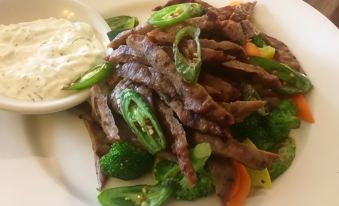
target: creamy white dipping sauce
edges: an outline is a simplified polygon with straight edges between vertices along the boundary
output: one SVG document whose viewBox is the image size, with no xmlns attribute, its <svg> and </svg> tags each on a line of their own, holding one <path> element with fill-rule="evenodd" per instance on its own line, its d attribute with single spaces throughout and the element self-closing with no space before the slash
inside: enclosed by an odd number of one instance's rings
<svg viewBox="0 0 339 206">
<path fill-rule="evenodd" d="M 77 79 L 81 76 L 93 66 L 103 61 L 105 54 L 105 48 L 96 37 L 93 29 L 89 24 L 82 22 L 72 22 L 65 19 L 48 18 L 34 21 L 8 25 L 0 25 L 0 94 L 17 99 L 36 101 L 55 99 L 69 95 L 72 91 L 63 90 L 63 88 Z"/>
</svg>

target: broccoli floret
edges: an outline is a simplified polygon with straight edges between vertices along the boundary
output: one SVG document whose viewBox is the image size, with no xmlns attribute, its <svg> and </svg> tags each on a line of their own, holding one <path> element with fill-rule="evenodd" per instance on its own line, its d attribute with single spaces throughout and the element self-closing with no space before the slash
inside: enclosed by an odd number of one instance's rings
<svg viewBox="0 0 339 206">
<path fill-rule="evenodd" d="M 211 146 L 207 143 L 202 143 L 197 145 L 194 149 L 190 151 L 190 158 L 194 168 L 197 174 L 197 181 L 195 185 L 191 188 L 188 184 L 186 178 L 181 174 L 179 166 L 177 163 L 166 160 L 162 160 L 157 163 L 154 168 L 153 172 L 154 176 L 158 182 L 170 181 L 176 183 L 177 187 L 175 194 L 177 199 L 186 200 L 192 200 L 209 195 L 213 190 L 212 178 L 208 172 L 204 168 L 206 162 L 211 154 Z"/>
<path fill-rule="evenodd" d="M 286 130 L 295 129 L 300 127 L 300 121 L 297 116 L 297 109 L 293 101 L 291 100 L 283 100 L 278 104 L 276 108 L 272 109 L 274 110 L 269 114 L 268 119 L 268 126 L 272 128 L 271 130 L 282 128 L 285 128 Z"/>
<path fill-rule="evenodd" d="M 277 145 L 283 141 L 287 138 L 291 130 L 300 127 L 300 121 L 297 116 L 297 110 L 295 104 L 290 100 L 283 100 L 266 116 L 262 116 L 257 113 L 254 113 L 249 116 L 241 123 L 236 124 L 231 127 L 233 134 L 239 141 L 243 141 L 244 139 L 249 138 L 259 149 L 266 150 L 271 150 L 273 146 Z"/>
<path fill-rule="evenodd" d="M 100 158 L 100 167 L 102 172 L 106 175 L 111 177 L 115 177 L 120 179 L 127 180 L 134 179 L 140 177 L 152 169 L 154 158 L 151 154 L 135 146 L 131 143 L 127 141 L 118 141 L 112 145 L 108 153 Z"/>
<path fill-rule="evenodd" d="M 174 184 L 158 184 L 153 186 L 147 185 L 141 185 L 122 187 L 107 189 L 103 191 L 99 194 L 98 199 L 102 206 L 161 206 L 169 199 L 173 196 L 175 189 Z"/>
<path fill-rule="evenodd" d="M 272 150 L 274 152 L 278 154 L 279 154 L 280 158 L 274 161 L 269 169 L 270 176 L 272 180 L 275 179 L 283 173 L 289 168 L 293 161 L 295 157 L 296 151 L 296 146 L 295 141 L 291 138 L 290 137 L 280 144 L 276 145 Z"/>
<path fill-rule="evenodd" d="M 197 173 L 197 181 L 194 187 L 190 188 L 187 183 L 187 180 L 184 178 L 181 179 L 179 183 L 179 187 L 177 189 L 176 194 L 176 198 L 180 200 L 187 200 L 191 201 L 196 199 L 199 198 L 207 196 L 213 192 L 213 184 L 211 176 L 205 169 L 200 169 Z"/>
</svg>

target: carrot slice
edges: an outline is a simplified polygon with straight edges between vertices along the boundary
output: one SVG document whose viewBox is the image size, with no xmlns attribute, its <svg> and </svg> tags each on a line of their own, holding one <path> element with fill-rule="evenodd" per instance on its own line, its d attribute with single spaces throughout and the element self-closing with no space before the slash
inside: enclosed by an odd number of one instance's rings
<svg viewBox="0 0 339 206">
<path fill-rule="evenodd" d="M 233 162 L 235 174 L 235 182 L 230 194 L 230 199 L 226 204 L 225 206 L 243 206 L 250 191 L 251 187 L 251 179 L 245 167 L 241 164 L 237 162 Z"/>
<path fill-rule="evenodd" d="M 296 105 L 298 113 L 298 117 L 303 120 L 310 123 L 314 123 L 315 122 L 314 117 L 310 109 L 309 105 L 306 100 L 304 96 L 304 95 L 299 94 L 301 95 L 295 95 L 293 98 L 294 101 Z"/>
<path fill-rule="evenodd" d="M 261 56 L 261 52 L 259 48 L 253 43 L 251 42 L 247 42 L 245 45 L 245 51 L 248 56 Z"/>
</svg>

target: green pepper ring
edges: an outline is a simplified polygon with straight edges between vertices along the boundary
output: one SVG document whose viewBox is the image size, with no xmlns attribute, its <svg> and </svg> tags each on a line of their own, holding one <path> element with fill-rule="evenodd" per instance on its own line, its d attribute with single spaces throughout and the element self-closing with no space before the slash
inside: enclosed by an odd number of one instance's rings
<svg viewBox="0 0 339 206">
<path fill-rule="evenodd" d="M 120 96 L 121 100 L 120 105 L 120 109 L 123 117 L 139 141 L 145 148 L 148 151 L 152 154 L 154 154 L 166 148 L 166 141 L 161 127 L 159 122 L 149 106 L 143 99 L 143 98 L 139 93 L 131 89 L 127 89 L 122 92 Z M 146 122 L 145 124 L 144 120 L 149 120 L 152 125 L 152 129 L 154 129 L 154 135 L 150 134 L 147 127 Z M 137 106 L 137 110 L 130 112 L 130 106 L 133 102 Z M 139 127 L 134 124 L 137 123 Z M 141 131 L 145 129 L 147 131 Z"/>
<path fill-rule="evenodd" d="M 148 23 L 154 26 L 161 28 L 165 28 L 170 26 L 181 22 L 194 17 L 200 16 L 204 13 L 204 9 L 200 4 L 194 3 L 181 3 L 183 4 L 178 4 L 166 7 L 152 14 L 148 21 Z"/>
<path fill-rule="evenodd" d="M 190 26 L 186 26 L 177 32 L 174 43 L 173 44 L 173 50 L 175 61 L 176 68 L 177 72 L 181 75 L 184 80 L 189 83 L 196 83 L 198 79 L 200 73 L 202 61 L 201 54 L 201 48 L 199 38 L 200 33 L 200 29 L 197 27 Z M 197 47 L 197 62 L 195 63 L 190 63 L 183 55 L 180 51 L 179 48 L 179 44 L 182 39 L 187 36 L 189 36 L 193 37 Z"/>
<path fill-rule="evenodd" d="M 102 81 L 103 80 L 110 75 L 113 71 L 114 66 L 110 63 L 106 62 L 105 63 L 98 65 L 97 65 L 84 74 L 81 78 L 74 82 L 68 87 L 67 87 L 63 89 L 72 90 L 81 90 L 89 87 L 93 85 L 98 82 Z"/>
</svg>

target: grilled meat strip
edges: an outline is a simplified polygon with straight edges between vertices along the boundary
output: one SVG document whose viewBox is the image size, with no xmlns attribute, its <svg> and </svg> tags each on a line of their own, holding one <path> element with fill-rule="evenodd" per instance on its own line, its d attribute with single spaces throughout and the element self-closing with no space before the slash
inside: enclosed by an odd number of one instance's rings
<svg viewBox="0 0 339 206">
<path fill-rule="evenodd" d="M 235 173 L 231 160 L 225 158 L 221 158 L 213 157 L 209 159 L 208 163 L 208 167 L 211 174 L 216 193 L 223 201 L 223 202 L 227 202 L 229 199 L 231 190 L 232 190 L 235 179 Z"/>
<path fill-rule="evenodd" d="M 219 138 L 215 136 L 208 135 L 195 132 L 193 135 L 193 138 L 196 143 L 206 142 L 210 144 L 212 148 L 213 154 L 222 157 L 230 158 L 238 161 L 242 163 L 248 167 L 252 169 L 259 170 L 266 168 L 270 166 L 274 160 L 280 157 L 273 153 L 268 152 L 253 148 L 241 143 L 237 142 L 234 140 L 230 139 L 224 142 Z"/>
<path fill-rule="evenodd" d="M 106 154 L 109 150 L 111 144 L 106 135 L 103 131 L 101 127 L 93 118 L 90 114 L 92 113 L 91 108 L 91 107 L 88 103 L 84 103 L 72 109 L 72 112 L 79 116 L 84 122 L 89 134 L 91 141 L 92 145 L 92 149 L 94 153 L 95 166 L 96 170 L 97 180 L 97 190 L 101 190 L 107 181 L 108 179 L 101 171 L 99 161 L 100 157 Z"/>
<path fill-rule="evenodd" d="M 152 89 L 160 96 L 162 100 L 166 102 L 172 109 L 176 114 L 182 123 L 187 126 L 195 129 L 201 132 L 221 136 L 227 136 L 229 132 L 220 127 L 220 125 L 215 122 L 211 121 L 200 115 L 191 111 L 185 109 L 183 103 L 177 95 L 174 87 L 170 81 L 163 75 L 157 71 L 151 68 L 136 62 L 130 62 L 118 67 L 117 72 L 118 75 L 125 78 L 138 83 L 143 84 Z"/>
<path fill-rule="evenodd" d="M 189 185 L 193 186 L 197 179 L 195 171 L 190 160 L 189 153 L 188 145 L 186 137 L 186 134 L 184 129 L 180 123 L 175 117 L 172 110 L 159 99 L 156 104 L 160 119 L 163 126 L 171 139 L 171 147 L 172 151 L 176 156 L 180 167 L 182 172 L 188 181 Z"/>
<path fill-rule="evenodd" d="M 205 85 L 209 87 L 217 92 L 213 95 L 211 95 L 215 100 L 225 102 L 229 102 L 236 99 L 240 97 L 240 91 L 231 85 L 231 84 L 224 80 L 220 78 L 210 74 L 206 73 L 202 73 L 200 76 L 200 81 Z"/>
<path fill-rule="evenodd" d="M 140 34 L 145 34 L 153 29 L 154 27 L 146 22 L 146 23 L 138 25 L 138 26 L 132 29 L 124 31 L 120 33 L 109 43 L 108 47 L 111 48 L 115 49 L 122 45 L 126 44 L 126 40 L 128 37 L 130 35 L 135 33 Z"/>
<path fill-rule="evenodd" d="M 225 62 L 221 65 L 223 65 L 225 69 L 231 69 L 231 70 L 246 74 L 248 74 L 254 77 L 264 83 L 274 88 L 279 88 L 282 86 L 280 81 L 278 77 L 265 71 L 265 70 L 258 66 L 244 63 L 236 60 L 232 60 L 232 61 Z"/>
<path fill-rule="evenodd" d="M 222 121 L 226 122 L 230 124 L 234 123 L 233 117 L 212 99 L 207 92 L 201 85 L 197 84 L 189 84 L 185 82 L 178 74 L 174 63 L 163 49 L 156 45 L 147 37 L 143 35 L 133 35 L 128 36 L 127 45 L 134 49 L 137 54 L 141 56 L 142 55 L 146 58 L 150 65 L 158 71 L 167 76 L 175 87 L 177 92 L 183 101 L 186 109 L 191 110 L 198 113 L 203 114 L 210 119 L 216 121 Z"/>
<path fill-rule="evenodd" d="M 115 121 L 111 111 L 107 103 L 107 97 L 103 95 L 98 85 L 93 85 L 91 89 L 90 97 L 92 109 L 92 114 L 95 119 L 97 122 L 101 127 L 106 135 L 108 140 L 112 143 L 115 141 L 119 140 L 120 138 L 118 134 L 118 129 L 115 123 Z"/>
<path fill-rule="evenodd" d="M 259 109 L 265 106 L 267 102 L 263 101 L 236 101 L 234 102 L 226 103 L 222 103 L 222 106 L 234 116 L 236 122 L 241 122 L 248 116 Z"/>
</svg>

